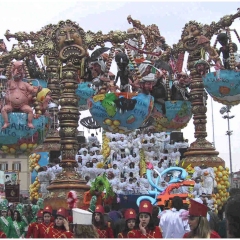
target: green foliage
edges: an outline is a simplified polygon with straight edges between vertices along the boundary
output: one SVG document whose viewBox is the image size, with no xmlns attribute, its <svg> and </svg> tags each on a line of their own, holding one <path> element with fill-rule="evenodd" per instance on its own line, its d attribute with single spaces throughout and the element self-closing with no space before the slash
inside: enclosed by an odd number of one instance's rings
<svg viewBox="0 0 240 240">
<path fill-rule="evenodd" d="M 94 180 L 96 181 L 92 182 L 90 190 L 91 195 L 95 195 L 95 191 L 97 191 L 101 193 L 105 190 L 106 192 L 104 198 L 104 199 L 109 197 L 114 196 L 114 193 L 112 189 L 111 185 L 108 180 L 106 175 L 105 172 L 103 176 L 99 176 Z"/>
</svg>

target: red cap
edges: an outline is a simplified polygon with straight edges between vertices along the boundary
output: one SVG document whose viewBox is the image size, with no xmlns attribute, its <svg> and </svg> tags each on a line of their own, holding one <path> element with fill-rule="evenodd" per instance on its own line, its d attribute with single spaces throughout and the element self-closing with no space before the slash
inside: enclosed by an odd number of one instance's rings
<svg viewBox="0 0 240 240">
<path fill-rule="evenodd" d="M 97 213 L 105 214 L 103 213 L 105 213 L 104 209 L 102 205 L 97 205 L 94 212 Z"/>
<path fill-rule="evenodd" d="M 142 200 L 140 203 L 139 208 L 139 213 L 150 213 L 148 214 L 152 215 L 152 211 L 153 207 L 150 201 L 146 200 Z"/>
<path fill-rule="evenodd" d="M 126 210 L 124 214 L 124 217 L 126 221 L 130 219 L 136 219 L 136 213 L 134 209 L 130 208 Z"/>
<path fill-rule="evenodd" d="M 37 213 L 37 218 L 43 218 L 43 210 L 39 210 Z"/>
<path fill-rule="evenodd" d="M 198 202 L 194 200 L 190 199 L 189 215 L 192 216 L 200 216 L 205 217 L 207 216 L 207 212 L 208 210 L 207 206 Z"/>
<path fill-rule="evenodd" d="M 43 214 L 46 213 L 48 213 L 52 215 L 52 207 L 50 206 L 46 206 L 43 210 Z"/>
<path fill-rule="evenodd" d="M 64 208 L 62 207 L 58 209 L 56 215 L 56 216 L 60 216 L 63 217 L 67 219 L 68 215 L 68 211 Z"/>
</svg>

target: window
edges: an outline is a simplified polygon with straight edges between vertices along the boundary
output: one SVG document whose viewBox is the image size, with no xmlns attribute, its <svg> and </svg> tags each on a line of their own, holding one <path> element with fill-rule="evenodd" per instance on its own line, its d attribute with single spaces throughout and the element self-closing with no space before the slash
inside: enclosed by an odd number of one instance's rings
<svg viewBox="0 0 240 240">
<path fill-rule="evenodd" d="M 8 170 L 8 164 L 6 163 L 0 163 L 0 169 L 1 171 L 5 171 Z"/>
<path fill-rule="evenodd" d="M 12 169 L 13 171 L 17 171 L 21 172 L 21 163 L 17 162 L 18 163 L 13 163 L 12 165 Z"/>
</svg>

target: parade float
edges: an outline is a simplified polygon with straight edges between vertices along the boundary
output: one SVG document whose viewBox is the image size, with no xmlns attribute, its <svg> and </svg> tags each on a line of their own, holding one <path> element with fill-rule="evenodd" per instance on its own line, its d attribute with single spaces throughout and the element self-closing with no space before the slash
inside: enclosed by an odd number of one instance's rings
<svg viewBox="0 0 240 240">
<path fill-rule="evenodd" d="M 215 100 L 227 104 L 237 104 L 239 99 L 237 90 L 238 85 L 228 80 L 229 85 L 208 85 L 216 75 L 220 79 L 226 79 L 225 74 L 229 76 L 238 77 L 238 73 L 230 73 L 228 69 L 205 76 L 208 64 L 203 58 L 203 51 L 209 54 L 211 60 L 217 65 L 221 65 L 221 61 L 215 49 L 209 45 L 211 39 L 219 30 L 230 27 L 233 21 L 240 16 L 239 10 L 237 14 L 224 16 L 219 22 L 213 22 L 209 25 L 203 25 L 194 21 L 187 22 L 183 30 L 181 38 L 172 48 L 167 45 L 156 24 L 146 26 L 128 16 L 128 22 L 133 24 L 133 28 L 126 32 L 114 31 L 104 34 L 100 31 L 96 33 L 89 31 L 84 31 L 77 23 L 70 20 L 62 21 L 55 25 L 51 24 L 34 33 L 19 32 L 14 34 L 7 31 L 5 35 L 7 39 L 14 38 L 20 42 L 29 40 L 32 44 L 21 49 L 15 48 L 1 56 L 2 61 L 8 61 L 14 59 L 18 61 L 23 60 L 31 55 L 44 56 L 49 76 L 47 87 L 51 93 L 53 100 L 55 113 L 53 117 L 55 128 L 48 131 L 56 133 L 54 140 L 60 147 L 61 153 L 61 164 L 62 170 L 51 183 L 43 203 L 56 209 L 60 207 L 67 207 L 66 201 L 67 193 L 71 190 L 77 191 L 78 207 L 83 206 L 83 196 L 90 188 L 82 178 L 75 170 L 77 164 L 75 157 L 78 147 L 76 136 L 79 120 L 79 111 L 89 109 L 95 123 L 103 128 L 105 132 L 120 133 L 128 133 L 137 129 L 145 128 L 151 117 L 154 121 L 150 128 L 155 132 L 179 130 L 185 127 L 192 117 L 195 130 L 194 135 L 196 139 L 190 146 L 178 168 L 174 169 L 166 169 L 159 177 L 169 172 L 175 171 L 180 173 L 179 177 L 171 179 L 169 186 L 164 190 L 158 187 L 158 182 L 153 182 L 148 175 L 148 179 L 154 189 L 149 195 L 154 195 L 150 202 L 164 207 L 172 197 L 172 191 L 183 186 L 194 188 L 195 182 L 187 179 L 192 172 L 205 184 L 212 179 L 206 194 L 211 197 L 215 212 L 221 207 L 228 196 L 227 190 L 229 186 L 228 177 L 229 173 L 224 161 L 218 157 L 218 153 L 210 142 L 206 140 L 206 89 Z M 6 101 L 2 108 L 3 125 L 2 138 L 11 135 L 15 135 L 2 147 L 2 151 L 13 153 L 19 149 L 23 151 L 34 148 L 31 144 L 39 144 L 39 138 L 47 136 L 43 129 L 48 127 L 45 116 L 41 115 L 46 109 L 41 95 L 38 100 L 37 95 L 44 89 L 47 97 L 46 86 L 35 88 L 26 82 L 34 95 L 29 100 L 36 101 L 26 109 L 18 108 L 19 112 L 14 112 L 9 106 L 8 99 L 1 95 Z M 107 41 L 112 45 L 107 59 L 101 54 L 89 59 L 89 50 L 102 49 Z M 140 171 L 141 175 L 155 169 L 146 162 L 145 154 L 141 149 Z M 30 167 L 32 171 L 37 170 L 41 164 L 38 151 L 30 156 Z M 118 67 L 117 79 L 112 80 L 109 72 L 114 56 Z M 110 153 L 108 146 L 109 140 L 105 133 L 103 140 L 104 165 Z M 39 198 L 37 191 L 39 187 L 39 182 L 37 178 L 35 183 L 31 187 L 31 196 L 33 200 Z M 187 61 L 187 73 L 182 73 L 183 56 L 186 51 L 189 55 Z M 195 194 L 190 190 L 180 196 L 186 201 Z M 37 118 L 29 119 L 32 113 L 32 107 L 35 107 Z M 95 76 L 98 64 L 101 77 Z M 230 60 L 233 60 L 233 50 L 230 46 Z M 170 70 L 163 68 L 163 64 L 171 66 Z M 6 79 L 1 78 L 1 85 L 6 84 Z M 234 63 L 230 61 L 231 72 Z M 220 94 L 214 93 L 217 87 Z M 25 131 L 20 131 L 20 124 Z M 120 77 L 120 88 L 117 81 Z M 11 83 L 10 77 L 6 86 Z M 90 59 L 91 69 L 88 69 Z M 52 140 L 49 134 L 46 138 Z M 9 87 L 3 88 L 7 92 Z M 189 34 L 194 29 L 193 35 Z M 167 74 L 163 75 L 164 69 Z M 230 89 L 233 85 L 235 90 Z"/>
</svg>

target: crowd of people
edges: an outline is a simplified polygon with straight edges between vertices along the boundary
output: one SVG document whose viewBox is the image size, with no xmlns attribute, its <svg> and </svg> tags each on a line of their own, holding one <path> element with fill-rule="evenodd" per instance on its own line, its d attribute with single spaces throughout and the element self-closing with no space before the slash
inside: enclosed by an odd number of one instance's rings
<svg viewBox="0 0 240 240">
<path fill-rule="evenodd" d="M 145 173 L 140 176 L 140 149 L 143 150 L 146 163 L 150 161 L 160 174 L 165 169 L 171 166 L 177 166 L 180 160 L 181 154 L 179 151 L 180 148 L 185 148 L 189 147 L 188 140 L 177 142 L 170 140 L 170 135 L 165 132 L 159 133 L 150 133 L 152 132 L 143 133 L 137 131 L 127 135 L 116 133 L 105 133 L 109 140 L 110 155 L 105 159 L 104 159 L 96 136 L 93 135 L 89 138 L 87 146 L 81 148 L 76 156 L 76 160 L 78 163 L 78 169 L 76 169 L 87 181 L 89 185 L 100 174 L 106 173 L 113 189 L 116 194 L 148 194 L 148 190 L 152 190 Z M 166 178 L 161 180 L 161 185 L 165 187 L 167 186 Z M 153 173 L 153 177 L 156 179 L 157 175 Z"/>
<path fill-rule="evenodd" d="M 88 185 L 99 175 L 106 173 L 111 184 L 114 192 L 118 194 L 147 194 L 152 188 L 147 179 L 146 174 L 140 175 L 140 167 L 139 163 L 140 157 L 140 149 L 143 149 L 145 157 L 145 161 L 151 162 L 160 174 L 165 169 L 171 166 L 177 166 L 180 160 L 181 156 L 179 149 L 185 149 L 189 146 L 188 139 L 177 142 L 170 140 L 170 134 L 165 132 L 159 133 L 150 133 L 152 132 L 142 133 L 140 131 L 136 131 L 128 135 L 116 133 L 106 133 L 109 140 L 110 153 L 106 160 L 104 159 L 102 149 L 98 139 L 93 133 L 88 138 L 88 142 L 81 147 L 76 155 L 76 160 L 78 163 L 78 168 L 75 170 L 86 180 Z M 54 161 L 45 166 L 40 167 L 38 171 L 38 179 L 40 183 L 40 188 L 39 192 L 43 198 L 48 193 L 47 188 L 51 182 L 55 179 L 56 174 L 60 173 L 62 169 L 59 165 L 59 158 Z M 160 182 L 162 187 L 166 187 L 169 176 L 168 176 Z M 153 178 L 157 177 L 156 173 L 153 173 Z"/>
<path fill-rule="evenodd" d="M 50 206 L 46 206 L 41 209 L 38 205 L 27 205 L 23 207 L 16 205 L 7 206 L 1 203 L 0 232 L 0 238 L 228 238 L 240 238 L 240 194 L 239 189 L 231 189 L 229 198 L 219 213 L 217 219 L 213 219 L 207 206 L 201 198 L 191 199 L 189 205 L 183 204 L 183 200 L 177 196 L 172 199 L 171 208 L 161 210 L 158 206 L 154 205 L 148 200 L 141 201 L 137 210 L 131 209 L 121 209 L 117 211 L 107 206 L 97 205 L 92 212 L 77 208 L 70 210 L 61 207 L 55 213 Z M 215 224 L 211 223 L 215 220 Z"/>
</svg>

